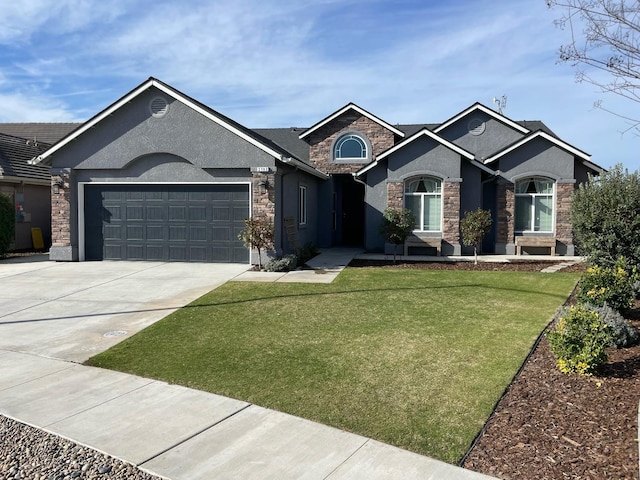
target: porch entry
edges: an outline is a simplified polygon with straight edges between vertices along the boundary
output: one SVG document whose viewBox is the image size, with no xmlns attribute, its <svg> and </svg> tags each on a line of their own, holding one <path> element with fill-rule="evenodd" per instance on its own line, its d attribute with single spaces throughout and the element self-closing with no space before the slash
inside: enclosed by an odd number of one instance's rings
<svg viewBox="0 0 640 480">
<path fill-rule="evenodd" d="M 365 209 L 364 194 L 365 190 L 363 185 L 355 181 L 351 175 L 334 175 L 333 210 L 333 244 L 337 246 L 345 246 L 362 247 L 364 244 L 364 221 Z"/>
</svg>

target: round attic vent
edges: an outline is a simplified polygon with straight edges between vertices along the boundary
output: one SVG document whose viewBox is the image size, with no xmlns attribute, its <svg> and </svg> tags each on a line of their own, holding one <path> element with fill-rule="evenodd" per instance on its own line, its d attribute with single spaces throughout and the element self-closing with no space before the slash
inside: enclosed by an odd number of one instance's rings
<svg viewBox="0 0 640 480">
<path fill-rule="evenodd" d="M 476 136 L 481 135 L 485 130 L 486 126 L 485 122 L 478 118 L 474 118 L 469 122 L 468 126 L 468 130 L 471 135 L 475 135 Z"/>
<path fill-rule="evenodd" d="M 149 108 L 151 113 L 153 117 L 162 117 L 167 113 L 169 105 L 167 101 L 164 97 L 155 97 L 150 101 Z"/>
</svg>

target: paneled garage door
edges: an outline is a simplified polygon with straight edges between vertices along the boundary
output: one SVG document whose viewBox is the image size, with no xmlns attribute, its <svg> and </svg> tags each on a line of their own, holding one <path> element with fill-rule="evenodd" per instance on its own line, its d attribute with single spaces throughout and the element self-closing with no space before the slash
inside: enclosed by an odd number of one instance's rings
<svg viewBox="0 0 640 480">
<path fill-rule="evenodd" d="M 243 219 L 249 216 L 249 185 L 231 185 L 227 184 L 209 185 L 93 185 L 87 184 L 84 191 L 85 245 L 85 259 L 90 260 L 136 260 L 245 263 L 249 261 L 249 251 L 237 237 L 243 226 Z"/>
</svg>

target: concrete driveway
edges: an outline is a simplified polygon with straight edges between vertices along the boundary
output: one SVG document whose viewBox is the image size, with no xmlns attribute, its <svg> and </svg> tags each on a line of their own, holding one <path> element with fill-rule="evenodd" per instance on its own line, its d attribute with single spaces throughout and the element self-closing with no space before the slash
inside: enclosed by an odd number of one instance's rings
<svg viewBox="0 0 640 480">
<path fill-rule="evenodd" d="M 21 258 L 0 262 L 0 349 L 28 353 L 75 362 L 82 362 L 94 355 L 107 349 L 202 295 L 246 271 L 247 264 L 201 264 L 146 262 L 87 262 L 59 263 L 48 261 L 46 256 Z"/>
</svg>

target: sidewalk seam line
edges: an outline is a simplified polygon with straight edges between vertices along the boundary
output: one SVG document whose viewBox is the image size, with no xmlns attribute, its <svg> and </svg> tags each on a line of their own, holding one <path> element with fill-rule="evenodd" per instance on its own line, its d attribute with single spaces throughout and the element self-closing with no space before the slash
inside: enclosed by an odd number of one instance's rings
<svg viewBox="0 0 640 480">
<path fill-rule="evenodd" d="M 171 446 L 170 446 L 135 465 L 139 467 L 162 455 L 171 450 L 183 444 L 210 429 L 218 425 L 232 417 L 240 413 L 253 405 L 254 404 L 247 404 L 247 405 L 217 421 L 210 425 L 203 428 Z"/>
<path fill-rule="evenodd" d="M 370 442 L 371 439 L 367 438 L 366 438 L 364 442 L 343 461 L 338 465 L 328 474 L 324 477 L 324 480 L 328 480 L 339 468 L 347 462 L 361 450 L 366 444 Z"/>
</svg>

